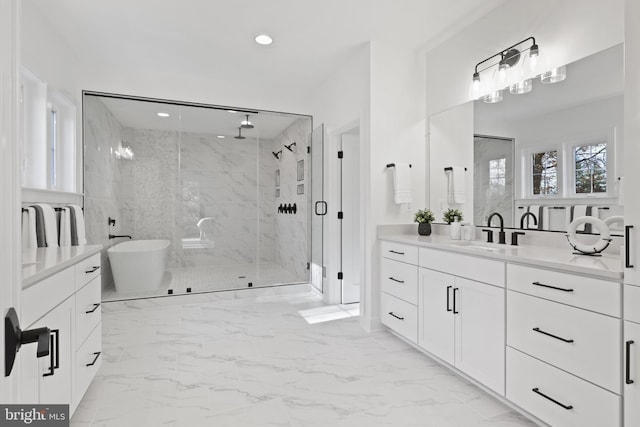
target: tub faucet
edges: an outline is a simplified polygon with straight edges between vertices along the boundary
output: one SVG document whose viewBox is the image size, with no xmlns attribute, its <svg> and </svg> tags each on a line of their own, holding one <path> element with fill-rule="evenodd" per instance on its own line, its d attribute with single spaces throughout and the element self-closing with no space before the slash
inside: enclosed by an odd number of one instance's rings
<svg viewBox="0 0 640 427">
<path fill-rule="evenodd" d="M 499 239 L 498 243 L 501 244 L 506 244 L 506 235 L 504 229 L 504 220 L 502 216 L 497 212 L 493 212 L 488 218 L 487 223 L 487 227 L 491 227 L 491 222 L 494 216 L 497 216 L 500 222 L 499 221 L 500 230 L 499 235 Z M 490 237 L 492 237 L 491 234 Z"/>
<path fill-rule="evenodd" d="M 120 238 L 124 238 L 126 237 L 132 240 L 132 237 L 129 235 L 115 235 L 109 234 L 108 237 L 110 239 Z"/>
<path fill-rule="evenodd" d="M 520 229 L 524 229 L 524 220 L 529 216 L 530 216 L 534 219 L 533 220 L 534 225 L 537 225 L 537 219 L 535 214 L 531 212 L 526 212 L 521 216 L 520 225 Z"/>
</svg>

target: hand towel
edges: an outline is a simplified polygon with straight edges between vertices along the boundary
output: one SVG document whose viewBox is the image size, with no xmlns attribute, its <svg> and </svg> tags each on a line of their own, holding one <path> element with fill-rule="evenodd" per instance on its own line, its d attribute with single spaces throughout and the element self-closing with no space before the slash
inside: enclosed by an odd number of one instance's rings
<svg viewBox="0 0 640 427">
<path fill-rule="evenodd" d="M 587 216 L 592 216 L 592 206 L 586 205 L 576 205 L 571 207 L 571 222 L 580 217 Z M 582 224 L 576 228 L 577 233 L 578 232 L 591 233 L 591 224 Z"/>
<path fill-rule="evenodd" d="M 618 204 L 623 207 L 625 203 L 624 198 L 624 177 L 619 177 L 617 182 L 618 184 Z"/>
<path fill-rule="evenodd" d="M 465 204 L 465 192 L 466 184 L 465 167 L 455 166 L 452 169 L 447 171 L 447 198 L 449 204 Z"/>
<path fill-rule="evenodd" d="M 550 207 L 548 206 L 540 206 L 539 211 L 539 223 L 538 221 L 539 226 L 538 229 L 541 230 L 552 230 L 550 218 Z"/>
<path fill-rule="evenodd" d="M 66 247 L 71 246 L 71 212 L 71 208 L 67 207 L 64 207 L 61 212 L 60 217 L 60 232 L 59 241 L 60 247 Z"/>
<path fill-rule="evenodd" d="M 412 203 L 411 186 L 410 165 L 405 163 L 396 163 L 393 169 L 394 187 L 394 202 L 398 204 Z"/>
<path fill-rule="evenodd" d="M 34 248 L 38 247 L 37 241 L 36 228 L 36 214 L 34 208 L 23 208 L 22 213 L 22 246 L 23 250 L 29 248 Z"/>
<path fill-rule="evenodd" d="M 44 242 L 43 246 L 40 237 L 43 231 L 37 231 L 38 237 L 38 247 L 58 247 L 58 236 L 57 219 L 55 211 L 50 205 L 42 203 L 32 205 L 36 211 L 36 229 L 38 230 L 38 225 L 44 232 Z"/>
<path fill-rule="evenodd" d="M 77 246 L 82 246 L 87 244 L 85 228 L 85 224 L 84 217 L 82 209 L 79 205 L 69 205 L 68 207 L 73 211 L 71 215 L 72 221 L 72 245 Z M 76 244 L 74 244 L 73 228 L 74 228 L 73 224 L 75 224 L 76 238 Z"/>
</svg>

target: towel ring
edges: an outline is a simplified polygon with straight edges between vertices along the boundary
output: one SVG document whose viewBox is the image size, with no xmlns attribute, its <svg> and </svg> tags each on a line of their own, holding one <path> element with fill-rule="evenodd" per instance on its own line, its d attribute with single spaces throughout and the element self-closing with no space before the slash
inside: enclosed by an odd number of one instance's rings
<svg viewBox="0 0 640 427">
<path fill-rule="evenodd" d="M 566 236 L 569 243 L 578 254 L 589 255 L 595 255 L 600 253 L 608 247 L 612 240 L 609 228 L 605 222 L 597 218 L 589 216 L 584 216 L 574 219 L 570 224 Z M 580 243 L 576 241 L 576 232 L 578 227 L 588 223 L 595 227 L 600 235 L 600 239 L 596 243 L 591 245 Z"/>
</svg>

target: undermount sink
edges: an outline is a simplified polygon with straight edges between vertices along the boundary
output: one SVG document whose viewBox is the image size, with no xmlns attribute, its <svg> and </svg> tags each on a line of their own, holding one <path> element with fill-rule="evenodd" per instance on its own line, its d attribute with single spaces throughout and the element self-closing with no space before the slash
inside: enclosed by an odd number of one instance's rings
<svg viewBox="0 0 640 427">
<path fill-rule="evenodd" d="M 37 262 L 23 262 L 22 265 L 23 268 L 29 267 L 35 265 L 39 263 Z"/>
<path fill-rule="evenodd" d="M 456 246 L 464 247 L 470 249 L 493 252 L 499 252 L 505 249 L 505 245 L 495 246 L 490 246 L 484 242 L 470 241 L 466 241 L 460 240 L 462 241 L 451 241 L 449 244 Z"/>
</svg>

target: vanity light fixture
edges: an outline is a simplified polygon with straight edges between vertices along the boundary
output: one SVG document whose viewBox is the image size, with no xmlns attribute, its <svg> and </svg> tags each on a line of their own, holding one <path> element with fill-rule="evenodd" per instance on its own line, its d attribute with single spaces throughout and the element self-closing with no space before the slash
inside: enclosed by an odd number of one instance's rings
<svg viewBox="0 0 640 427">
<path fill-rule="evenodd" d="M 168 113 L 163 112 L 159 112 L 158 111 L 157 116 L 164 118 L 170 117 L 170 114 Z"/>
<path fill-rule="evenodd" d="M 534 37 L 529 37 L 479 62 L 475 67 L 469 92 L 470 98 L 475 100 L 481 98 L 488 103 L 495 103 L 503 100 L 503 91 L 508 87 L 510 94 L 522 94 L 530 92 L 533 88 L 532 79 L 540 75 L 542 83 L 554 83 L 566 79 L 566 67 L 561 67 L 548 71 L 544 70 L 544 62 L 541 57 L 539 47 Z M 531 44 L 526 46 L 527 42 Z"/>
<path fill-rule="evenodd" d="M 242 136 L 241 132 L 242 128 L 240 127 L 238 127 L 238 131 L 239 131 L 237 136 L 233 137 L 236 139 L 242 140 L 247 138 L 243 136 Z"/>
<path fill-rule="evenodd" d="M 217 138 L 220 139 L 225 139 L 225 136 L 223 135 L 217 135 Z"/>
<path fill-rule="evenodd" d="M 250 129 L 254 128 L 254 126 L 249 119 L 249 115 L 246 115 L 246 120 L 243 120 L 241 123 L 241 127 L 245 129 Z"/>
<path fill-rule="evenodd" d="M 256 44 L 257 43 L 261 45 L 269 45 L 273 43 L 273 39 L 269 36 L 265 34 L 261 34 L 255 37 Z"/>
</svg>

